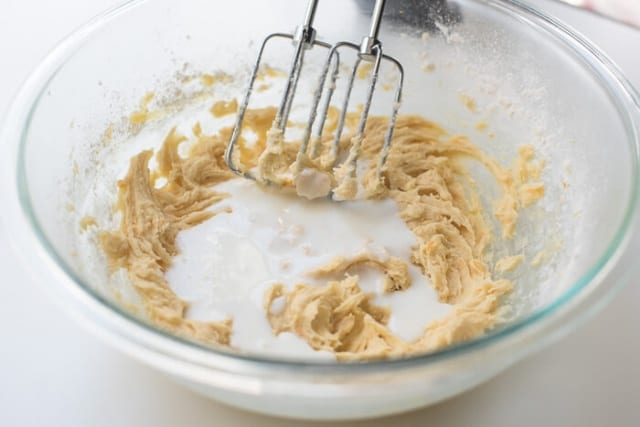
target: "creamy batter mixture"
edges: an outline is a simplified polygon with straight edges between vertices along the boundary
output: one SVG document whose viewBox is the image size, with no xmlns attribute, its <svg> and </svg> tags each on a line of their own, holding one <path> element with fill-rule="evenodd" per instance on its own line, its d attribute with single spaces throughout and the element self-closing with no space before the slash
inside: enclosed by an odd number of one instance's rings
<svg viewBox="0 0 640 427">
<path fill-rule="evenodd" d="M 437 125 L 417 116 L 399 116 L 382 182 L 376 179 L 376 157 L 383 143 L 388 118 L 371 117 L 362 140 L 361 159 L 365 165 L 360 184 L 366 197 L 395 203 L 397 213 L 415 239 L 404 259 L 393 254 L 368 251 L 333 257 L 305 272 L 309 280 L 270 283 L 262 296 L 262 313 L 275 334 L 298 337 L 313 349 L 333 353 L 338 360 L 356 360 L 404 356 L 436 349 L 481 335 L 500 321 L 500 302 L 513 288 L 511 281 L 493 275 L 484 255 L 490 241 L 513 238 L 520 209 L 533 203 L 545 194 L 540 179 L 541 165 L 530 146 L 522 147 L 512 167 L 505 167 L 487 155 L 464 136 L 452 136 Z M 178 254 L 177 237 L 182 232 L 218 216 L 233 216 L 233 193 L 224 192 L 230 180 L 240 180 L 224 164 L 223 154 L 232 129 L 206 136 L 197 125 L 193 131 L 197 139 L 186 156 L 179 155 L 179 147 L 187 138 L 172 130 L 157 153 L 145 151 L 132 158 L 127 175 L 118 183 L 119 198 L 117 209 L 123 214 L 119 229 L 101 233 L 100 240 L 113 270 L 124 268 L 143 302 L 150 320 L 168 331 L 206 343 L 234 346 L 234 319 L 230 317 L 216 320 L 196 319 L 188 315 L 189 304 L 178 296 L 166 276 Z M 297 172 L 312 171 L 310 179 L 335 185 L 341 178 L 322 161 L 325 152 L 314 158 L 296 159 L 297 147 L 269 131 L 275 118 L 275 107 L 247 111 L 245 125 L 258 137 L 254 143 L 241 142 L 236 161 L 258 169 L 273 180 L 280 179 L 291 164 L 304 164 Z M 378 303 L 380 295 L 364 289 L 362 277 L 372 272 L 382 277 L 381 295 L 398 295 L 429 284 L 415 281 L 414 268 L 429 280 L 440 302 L 452 306 L 441 318 L 427 322 L 417 336 L 408 338 L 389 324 L 394 314 L 388 305 Z M 486 213 L 479 197 L 479 189 L 466 170 L 470 161 L 480 164 L 493 175 L 501 190 L 491 213 Z M 514 269 L 523 259 L 517 253 L 495 266 L 498 272 Z M 306 173 L 300 173 L 284 184 L 317 195 L 301 179 Z M 235 103 L 218 103 L 211 112 L 218 117 L 234 111 Z M 492 215 L 501 223 L 501 236 L 492 236 L 487 216 Z M 357 182 L 345 190 L 342 199 L 351 199 L 357 192 Z M 345 204 L 360 202 L 330 202 L 337 211 Z M 347 135 L 343 142 L 344 151 L 353 135 Z M 149 163 L 154 155 L 158 167 L 150 168 Z M 341 245 L 339 234 L 335 236 L 336 249 Z"/>
</svg>

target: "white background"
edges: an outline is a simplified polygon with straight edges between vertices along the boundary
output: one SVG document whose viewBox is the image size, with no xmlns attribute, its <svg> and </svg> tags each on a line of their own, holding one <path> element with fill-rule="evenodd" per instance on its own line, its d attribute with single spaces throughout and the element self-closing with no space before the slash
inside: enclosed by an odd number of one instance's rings
<svg viewBox="0 0 640 427">
<path fill-rule="evenodd" d="M 10 253 L 4 233 L 0 232 L 0 426 L 200 426 L 302 426 L 306 423 L 264 417 L 235 410 L 200 397 L 182 388 L 160 374 L 124 356 L 89 334 L 52 304 L 39 288 L 32 284 Z M 412 413 L 379 420 L 332 425 L 395 426 L 577 426 L 640 426 L 640 284 L 632 283 L 601 313 L 565 340 L 518 364 L 481 387 L 438 405 Z M 0 0 L 0 118 L 4 113 L 21 82 L 58 40 L 93 15 L 115 4 L 120 0 Z M 640 88 L 640 32 L 545 0 L 529 0 L 567 22 L 589 37 L 616 61 L 636 86 Z"/>
</svg>

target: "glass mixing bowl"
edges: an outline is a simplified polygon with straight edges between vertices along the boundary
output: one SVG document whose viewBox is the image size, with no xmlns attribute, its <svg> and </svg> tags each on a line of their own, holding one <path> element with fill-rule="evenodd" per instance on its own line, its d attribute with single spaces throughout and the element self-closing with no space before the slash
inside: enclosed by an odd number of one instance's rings
<svg viewBox="0 0 640 427">
<path fill-rule="evenodd" d="M 155 91 L 159 100 L 179 95 L 178 86 L 188 73 L 228 70 L 242 82 L 256 53 L 256 42 L 272 31 L 291 31 L 303 14 L 305 3 L 297 0 L 237 0 L 230 2 L 203 0 L 135 0 L 95 18 L 61 43 L 34 72 L 20 92 L 8 116 L 2 138 L 2 179 L 3 215 L 15 249 L 43 288 L 57 296 L 84 324 L 122 350 L 204 394 L 239 407 L 275 415 L 321 419 L 373 417 L 428 405 L 471 388 L 569 331 L 606 302 L 630 273 L 638 198 L 638 138 L 640 115 L 638 96 L 613 64 L 599 51 L 561 23 L 515 1 L 474 0 L 390 2 L 381 35 L 387 51 L 402 61 L 408 75 L 402 112 L 416 112 L 445 125 L 452 132 L 468 134 L 482 148 L 505 163 L 514 158 L 518 145 L 531 142 L 546 162 L 544 177 L 547 192 L 544 202 L 521 219 L 520 232 L 510 248 L 529 252 L 548 249 L 551 257 L 541 268 L 526 267 L 516 281 L 517 289 L 509 301 L 515 310 L 507 322 L 483 337 L 435 352 L 406 359 L 345 364 L 272 359 L 258 355 L 233 353 L 210 348 L 164 333 L 121 306 L 105 288 L 106 282 L 79 261 L 76 244 L 77 225 L 71 207 L 79 210 L 88 191 L 87 182 L 96 183 L 95 163 L 111 146 L 119 146 L 117 130 L 112 143 L 103 138 L 107 126 L 135 109 L 147 90 Z M 320 36 L 330 41 L 359 40 L 366 31 L 371 1 L 322 0 L 316 23 Z M 487 124 L 493 135 L 477 130 L 479 121 Z M 460 97 L 474 100 L 475 108 L 466 108 Z M 238 96 L 243 85 L 227 88 Z M 171 114 L 154 125 L 171 123 Z M 117 176 L 126 164 L 114 167 Z"/>
</svg>

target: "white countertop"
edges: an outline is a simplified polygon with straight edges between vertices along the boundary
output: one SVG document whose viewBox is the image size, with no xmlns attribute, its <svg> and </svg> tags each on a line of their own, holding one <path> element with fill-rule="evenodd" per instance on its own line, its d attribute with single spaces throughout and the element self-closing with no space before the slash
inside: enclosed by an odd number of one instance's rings
<svg viewBox="0 0 640 427">
<path fill-rule="evenodd" d="M 126 357 L 89 334 L 56 307 L 18 266 L 0 230 L 0 271 L 2 275 L 0 290 L 0 426 L 198 426 L 298 426 L 319 424 L 268 418 L 232 409 L 195 395 L 158 373 Z M 606 309 L 569 337 L 522 362 L 475 390 L 430 408 L 392 418 L 334 425 L 371 426 L 536 426 L 639 426 L 640 420 L 640 284 L 633 283 L 617 295 Z M 0 118 L 8 106 L 11 97 L 27 74 L 59 39 L 92 15 L 119 2 L 115 0 L 1 0 L 0 12 Z M 640 88 L 640 32 L 545 0 L 530 0 L 572 25 L 595 42 L 618 63 L 636 86 Z"/>
</svg>

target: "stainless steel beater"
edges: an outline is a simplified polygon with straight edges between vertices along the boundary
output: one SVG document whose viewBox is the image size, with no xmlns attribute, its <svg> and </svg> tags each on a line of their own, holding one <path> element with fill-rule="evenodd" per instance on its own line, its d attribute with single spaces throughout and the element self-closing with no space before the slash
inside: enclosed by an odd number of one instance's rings
<svg viewBox="0 0 640 427">
<path fill-rule="evenodd" d="M 386 161 L 401 100 L 404 77 L 404 69 L 398 60 L 383 53 L 382 44 L 378 38 L 380 26 L 386 0 L 376 0 L 373 11 L 369 33 L 362 40 L 360 44 L 342 41 L 333 45 L 317 40 L 313 22 L 319 0 L 309 0 L 303 23 L 294 34 L 272 33 L 265 38 L 259 50 L 258 56 L 251 74 L 247 91 L 240 106 L 234 128 L 225 155 L 225 161 L 232 171 L 248 178 L 257 179 L 251 171 L 242 169 L 234 162 L 233 153 L 242 130 L 242 125 L 267 43 L 274 38 L 282 38 L 291 39 L 294 43 L 294 53 L 283 96 L 279 106 L 273 126 L 284 135 L 305 55 L 305 51 L 313 47 L 328 48 L 328 55 L 321 72 L 318 84 L 313 97 L 309 116 L 301 142 L 294 170 L 301 168 L 300 157 L 305 154 L 312 158 L 318 156 L 322 139 L 322 134 L 339 74 L 340 56 L 340 49 L 351 49 L 357 51 L 357 58 L 350 75 L 337 126 L 330 151 L 333 168 L 337 163 L 340 141 L 344 128 L 351 96 L 360 65 L 365 61 L 373 64 L 369 77 L 368 87 L 355 136 L 344 164 L 346 174 L 353 179 L 356 174 L 356 166 L 371 105 L 379 74 L 382 61 L 388 61 L 399 71 L 394 97 L 394 101 L 384 142 L 378 160 L 376 177 L 381 178 L 383 167 Z M 319 113 L 320 102 L 326 91 L 325 101 Z"/>
</svg>

